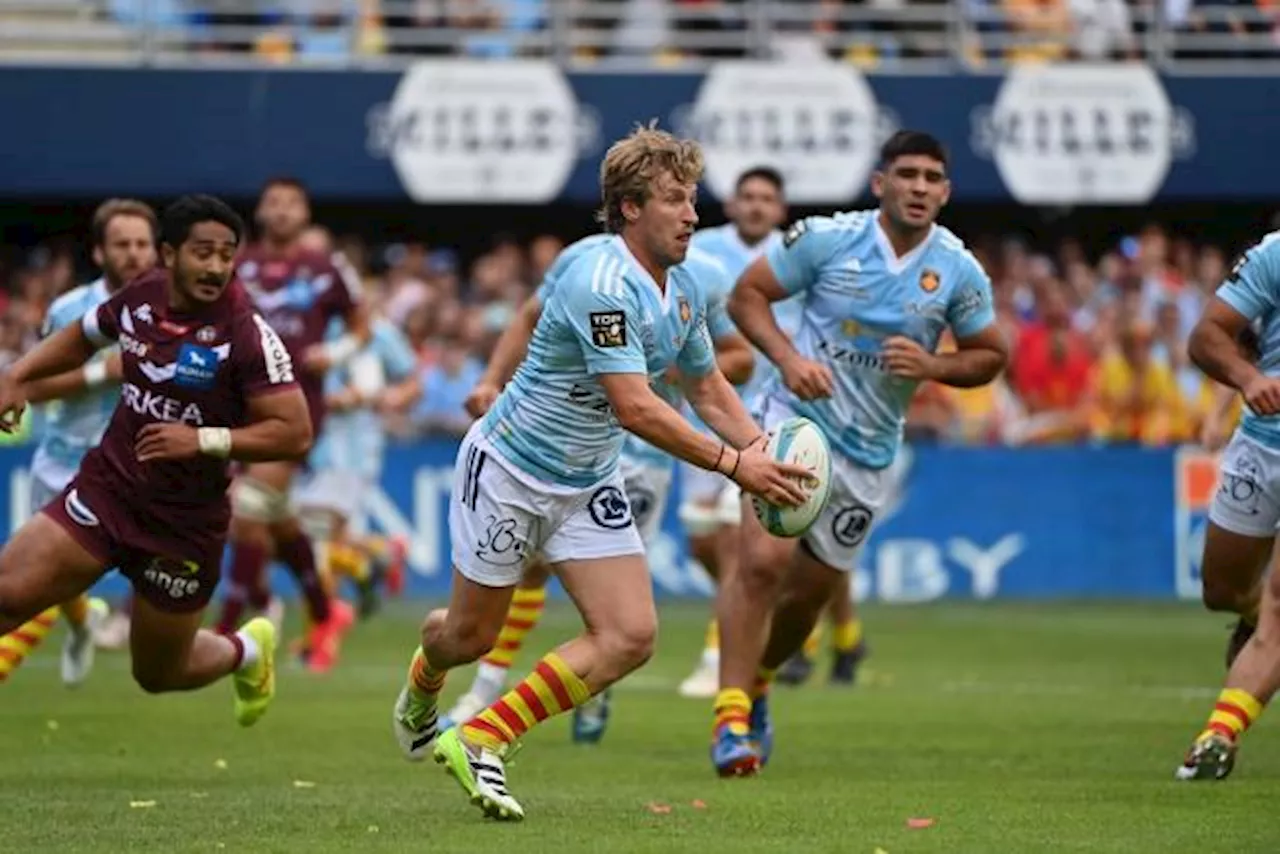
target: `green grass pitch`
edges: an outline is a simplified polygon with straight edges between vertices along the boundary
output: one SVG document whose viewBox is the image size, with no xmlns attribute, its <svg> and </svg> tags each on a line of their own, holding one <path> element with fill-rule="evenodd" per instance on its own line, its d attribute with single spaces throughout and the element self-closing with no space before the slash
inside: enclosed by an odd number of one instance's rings
<svg viewBox="0 0 1280 854">
<path fill-rule="evenodd" d="M 595 748 L 570 745 L 567 720 L 556 720 L 532 734 L 510 770 L 509 783 L 529 814 L 523 825 L 487 823 L 436 765 L 404 762 L 390 733 L 390 709 L 416 635 L 420 607 L 400 604 L 354 632 L 337 672 L 317 679 L 283 665 L 276 704 L 257 727 L 243 732 L 232 721 L 230 684 L 187 695 L 147 697 L 131 683 L 123 654 L 103 654 L 89 684 L 73 693 L 57 682 L 56 652 L 61 630 L 0 691 L 0 793 L 7 818 L 0 847 L 13 852 L 573 852 L 888 852 L 1231 852 L 1280 852 L 1280 738 L 1267 718 L 1247 737 L 1236 775 L 1224 784 L 1176 784 L 1171 774 L 1217 693 L 1228 621 L 1188 605 L 942 605 L 867 609 L 871 656 L 859 688 L 838 691 L 823 684 L 775 689 L 776 753 L 758 779 L 720 781 L 708 765 L 709 703 L 679 699 L 673 690 L 694 661 L 704 627 L 705 605 L 663 604 L 659 651 L 653 662 L 617 689 L 610 732 Z M 575 629 L 572 611 L 557 604 L 534 635 L 517 671 Z M 468 670 L 452 676 L 450 698 L 470 681 Z M 908 827 L 911 818 L 933 819 L 926 829 Z"/>
</svg>

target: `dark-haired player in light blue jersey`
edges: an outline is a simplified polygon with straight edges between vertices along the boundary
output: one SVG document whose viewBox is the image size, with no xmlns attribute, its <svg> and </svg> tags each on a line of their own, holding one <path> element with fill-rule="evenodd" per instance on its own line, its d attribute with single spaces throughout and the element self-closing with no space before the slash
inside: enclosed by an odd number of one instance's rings
<svg viewBox="0 0 1280 854">
<path fill-rule="evenodd" d="M 950 195 L 946 153 L 937 139 L 923 133 L 902 130 L 885 143 L 871 187 L 880 200 L 879 209 L 803 219 L 791 226 L 781 242 L 742 274 L 730 299 L 730 314 L 740 329 L 780 371 L 756 409 L 766 430 L 795 414 L 811 419 L 825 432 L 833 450 L 833 485 L 827 508 L 799 542 L 769 536 L 746 503 L 743 508 L 740 570 L 721 585 L 717 611 L 721 626 L 721 689 L 717 699 L 712 761 L 720 775 L 754 774 L 768 758 L 772 739 L 766 693 L 776 669 L 803 644 L 833 593 L 848 577 L 892 485 L 890 469 L 899 448 L 906 408 L 919 382 L 929 380 L 960 387 L 983 385 L 995 378 L 1007 362 L 1007 346 L 995 322 L 990 280 L 960 239 L 934 221 Z M 771 305 L 804 294 L 800 332 L 792 339 L 780 330 Z M 957 353 L 934 353 L 947 327 L 956 335 Z M 773 619 L 767 641 L 759 626 Z"/>
</svg>

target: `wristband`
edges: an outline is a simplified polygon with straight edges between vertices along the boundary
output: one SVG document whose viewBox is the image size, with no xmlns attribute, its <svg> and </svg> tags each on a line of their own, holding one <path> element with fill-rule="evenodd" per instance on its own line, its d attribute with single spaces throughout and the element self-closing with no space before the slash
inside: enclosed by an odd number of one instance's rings
<svg viewBox="0 0 1280 854">
<path fill-rule="evenodd" d="M 324 350 L 331 366 L 338 366 L 347 362 L 361 349 L 361 345 L 354 335 L 347 333 L 337 339 L 326 344 Z"/>
<path fill-rule="evenodd" d="M 720 474 L 720 465 L 723 459 L 726 449 L 726 445 L 722 442 L 717 459 L 713 465 L 712 470 Z"/>
<path fill-rule="evenodd" d="M 731 480 L 733 480 L 739 467 L 742 455 L 742 451 L 738 451 L 732 470 L 728 473 L 727 477 Z"/>
<path fill-rule="evenodd" d="M 84 365 L 83 370 L 83 376 L 85 384 L 87 388 L 94 388 L 101 385 L 107 381 L 107 367 L 106 362 L 102 360 L 98 360 Z"/>
<path fill-rule="evenodd" d="M 232 445 L 232 437 L 230 428 L 224 427 L 202 427 L 197 429 L 198 446 L 201 453 L 210 456 L 222 458 L 228 458 Z"/>
</svg>

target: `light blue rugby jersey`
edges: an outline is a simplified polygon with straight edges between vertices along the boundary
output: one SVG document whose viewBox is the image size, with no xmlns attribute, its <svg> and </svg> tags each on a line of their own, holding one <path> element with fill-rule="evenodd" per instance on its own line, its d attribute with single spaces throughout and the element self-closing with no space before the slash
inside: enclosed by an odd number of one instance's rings
<svg viewBox="0 0 1280 854">
<path fill-rule="evenodd" d="M 382 416 L 368 407 L 345 412 L 330 412 L 326 417 L 324 430 L 309 458 L 314 468 L 356 472 L 368 480 L 376 480 L 382 472 L 386 443 L 386 432 Z M 375 318 L 372 324 L 370 341 L 346 365 L 329 371 L 325 380 L 326 394 L 338 391 L 352 383 L 351 368 L 358 360 L 372 358 L 388 384 L 398 383 L 414 373 L 417 366 L 416 356 L 406 336 L 395 324 L 383 318 Z M 344 331 L 346 327 L 339 318 L 329 326 L 328 337 L 332 339 Z"/>
<path fill-rule="evenodd" d="M 107 384 L 72 397 L 48 403 L 39 443 L 33 456 L 32 475 L 54 490 L 61 490 L 73 479 L 85 454 L 100 442 L 120 397 L 119 386 Z M 110 295 L 105 279 L 101 279 L 78 287 L 57 298 L 48 309 L 42 329 L 42 337 L 46 337 L 74 323 L 108 299 Z M 91 361 L 104 360 L 110 351 L 104 350 L 95 355 Z"/>
<path fill-rule="evenodd" d="M 705 252 L 692 248 L 680 266 L 694 275 L 704 287 L 707 298 L 707 326 L 713 342 L 727 335 L 737 332 L 727 313 L 727 300 L 734 281 L 718 260 Z M 545 274 L 536 294 L 543 306 L 563 272 L 584 252 L 614 239 L 611 234 L 599 234 L 586 237 L 565 248 Z M 627 463 L 648 468 L 674 467 L 674 459 L 665 452 L 653 446 L 634 434 L 626 433 L 622 454 Z M 651 384 L 655 391 L 677 409 L 683 408 L 687 416 L 693 412 L 690 407 L 684 406 L 683 390 L 678 386 L 668 383 L 664 376 L 652 378 Z"/>
<path fill-rule="evenodd" d="M 751 263 L 782 242 L 782 231 L 776 230 L 756 245 L 748 245 L 741 238 L 733 222 L 703 229 L 695 233 L 691 245 L 713 256 L 725 267 L 730 279 L 728 290 L 732 291 L 737 280 Z M 777 374 L 777 369 L 760 351 L 754 351 L 755 363 L 751 378 L 738 390 L 745 403 L 751 407 Z M 774 316 L 781 330 L 790 338 L 794 338 L 799 331 L 804 302 L 803 294 L 773 304 Z"/>
<path fill-rule="evenodd" d="M 557 270 L 556 262 L 538 292 L 543 308 L 525 359 L 481 424 L 485 434 L 503 456 L 517 468 L 542 481 L 573 488 L 587 487 L 609 477 L 617 467 L 625 432 L 615 418 L 596 375 L 606 373 L 643 373 L 658 390 L 658 380 L 673 363 L 690 376 L 702 376 L 715 368 L 714 353 L 707 327 L 707 295 L 696 275 L 679 265 L 667 271 L 666 292 L 662 292 L 617 235 L 600 235 L 584 248 L 568 247 L 577 254 Z"/>
<path fill-rule="evenodd" d="M 880 354 L 885 339 L 898 334 L 912 339 L 932 352 L 947 325 L 961 338 L 976 334 L 995 322 L 990 280 L 960 239 L 944 227 L 935 226 L 922 244 L 903 257 L 897 257 L 873 210 L 807 218 L 794 224 L 766 257 L 778 280 L 789 292 L 807 295 L 800 329 L 794 342 L 799 354 L 830 367 L 836 386 L 832 398 L 803 402 L 784 387 L 779 376 L 774 379 L 767 394 L 819 424 L 836 450 L 862 466 L 879 470 L 891 464 L 900 443 L 905 411 L 918 383 L 890 376 Z"/>
<path fill-rule="evenodd" d="M 1259 371 L 1270 377 L 1280 376 L 1280 230 L 1266 235 L 1243 255 L 1216 293 L 1218 297 L 1255 324 L 1259 340 Z M 1280 450 L 1280 416 L 1260 416 L 1245 407 L 1240 426 L 1242 432 L 1267 447 Z"/>
</svg>

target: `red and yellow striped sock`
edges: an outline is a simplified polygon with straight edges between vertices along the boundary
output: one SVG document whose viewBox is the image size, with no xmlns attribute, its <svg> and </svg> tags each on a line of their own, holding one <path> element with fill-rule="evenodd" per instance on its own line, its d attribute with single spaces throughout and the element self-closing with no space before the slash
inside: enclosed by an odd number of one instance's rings
<svg viewBox="0 0 1280 854">
<path fill-rule="evenodd" d="M 47 636 L 57 619 L 59 610 L 56 606 L 47 610 L 11 632 L 0 637 L 0 683 L 4 682 L 43 640 Z"/>
<path fill-rule="evenodd" d="M 1235 742 L 1263 712 L 1263 704 L 1248 693 L 1239 689 L 1224 689 L 1219 696 L 1205 730 L 1198 736 L 1198 740 L 1212 734 L 1220 734 Z"/>
<path fill-rule="evenodd" d="M 719 732 L 722 727 L 728 727 L 729 731 L 735 735 L 744 736 L 750 733 L 750 714 L 752 702 L 747 693 L 739 688 L 722 689 L 717 695 L 714 708 L 715 714 L 714 732 Z"/>
<path fill-rule="evenodd" d="M 89 610 L 89 596 L 85 593 L 71 599 L 61 605 L 61 613 L 68 623 L 76 629 L 82 628 L 87 621 Z"/>
<path fill-rule="evenodd" d="M 547 654 L 520 684 L 462 726 L 461 734 L 468 742 L 495 751 L 516 741 L 531 728 L 552 716 L 569 710 L 586 702 L 592 695 L 586 683 L 554 652 Z"/>
<path fill-rule="evenodd" d="M 751 694 L 751 698 L 757 698 L 767 693 L 776 676 L 777 668 L 770 668 L 759 666 Z"/>
<path fill-rule="evenodd" d="M 833 629 L 832 642 L 832 647 L 835 652 L 840 653 L 852 652 L 862 640 L 863 628 L 860 618 L 853 617 L 848 620 L 839 622 Z"/>
<path fill-rule="evenodd" d="M 516 656 L 519 652 L 528 633 L 537 625 L 543 612 L 547 595 L 545 587 L 534 589 L 516 588 L 502 628 L 493 649 L 481 659 L 481 663 L 506 670 L 511 667 Z"/>
<path fill-rule="evenodd" d="M 414 653 L 408 673 L 408 686 L 421 701 L 433 701 L 440 691 L 444 684 L 447 671 L 443 670 L 438 671 L 431 667 L 423 650 L 419 647 Z"/>
</svg>

